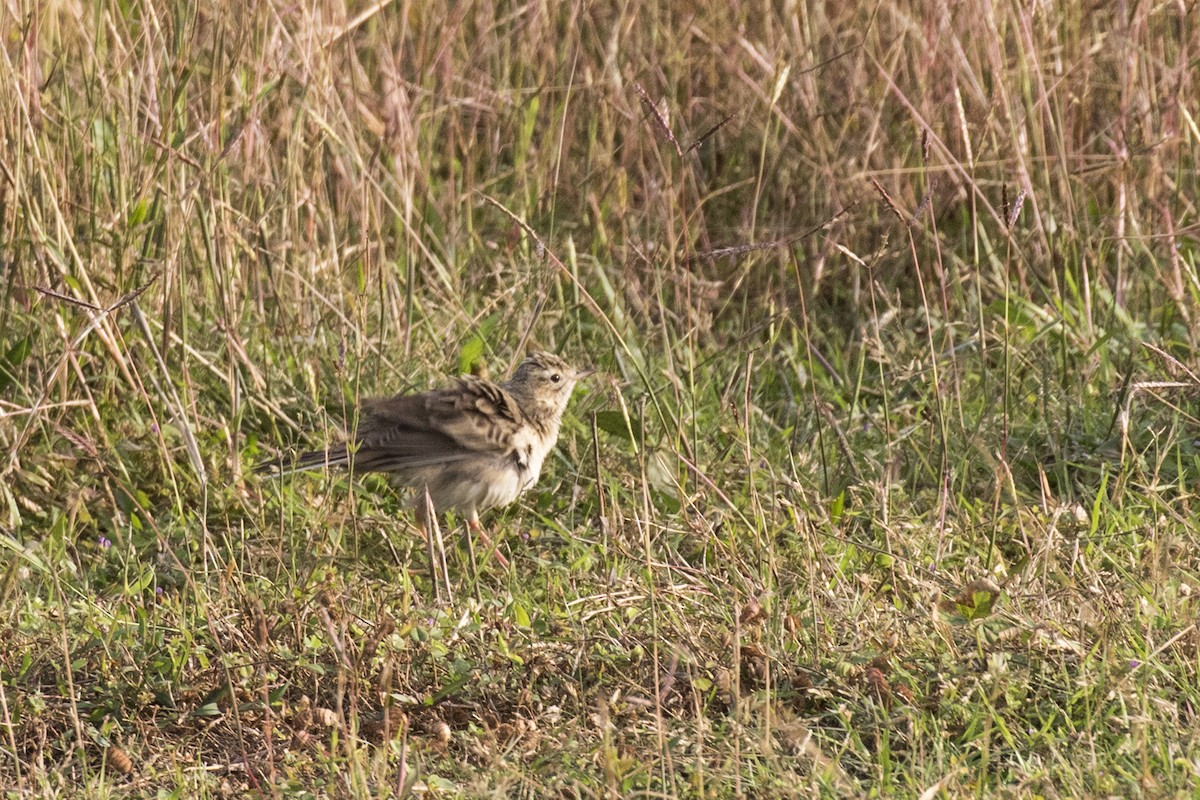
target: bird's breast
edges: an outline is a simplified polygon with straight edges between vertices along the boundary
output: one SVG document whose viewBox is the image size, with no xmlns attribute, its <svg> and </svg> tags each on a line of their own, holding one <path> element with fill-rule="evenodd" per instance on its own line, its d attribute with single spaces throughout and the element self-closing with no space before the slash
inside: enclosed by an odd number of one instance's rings
<svg viewBox="0 0 1200 800">
<path fill-rule="evenodd" d="M 531 487 L 539 479 L 541 470 L 546 456 L 553 445 L 553 439 L 544 436 L 534 431 L 523 431 L 514 438 L 511 454 L 520 476 L 523 491 Z"/>
</svg>

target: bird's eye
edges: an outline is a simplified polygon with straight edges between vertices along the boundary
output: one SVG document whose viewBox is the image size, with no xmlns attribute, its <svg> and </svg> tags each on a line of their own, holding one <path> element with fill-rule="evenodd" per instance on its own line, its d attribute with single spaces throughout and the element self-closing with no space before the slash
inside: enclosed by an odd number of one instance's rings
<svg viewBox="0 0 1200 800">
<path fill-rule="evenodd" d="M 560 382 L 561 378 L 560 374 L 556 373 L 552 373 L 549 377 L 550 381 L 556 384 Z"/>
</svg>

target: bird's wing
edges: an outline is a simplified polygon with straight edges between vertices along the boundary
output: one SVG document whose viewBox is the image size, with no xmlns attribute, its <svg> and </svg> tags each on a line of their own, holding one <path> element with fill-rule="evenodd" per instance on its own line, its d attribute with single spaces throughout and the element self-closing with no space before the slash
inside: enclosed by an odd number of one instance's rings
<svg viewBox="0 0 1200 800">
<path fill-rule="evenodd" d="M 353 456 L 354 470 L 359 471 L 395 470 L 452 462 L 484 454 L 503 456 L 511 452 L 514 438 L 524 424 L 524 416 L 514 398 L 499 385 L 476 377 L 464 376 L 446 388 L 415 395 L 399 395 L 389 398 L 367 401 L 356 436 L 357 449 Z"/>
</svg>

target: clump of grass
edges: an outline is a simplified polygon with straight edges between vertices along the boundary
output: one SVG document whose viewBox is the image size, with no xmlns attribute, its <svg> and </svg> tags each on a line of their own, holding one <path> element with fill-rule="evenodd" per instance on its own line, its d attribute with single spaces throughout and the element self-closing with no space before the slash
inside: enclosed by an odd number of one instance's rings
<svg viewBox="0 0 1200 800">
<path fill-rule="evenodd" d="M 1092 10 L 893 4 L 783 9 L 636 3 L 624 7 L 192 6 L 168 2 L 125 7 L 52 5 L 7 20 L 2 76 L 0 379 L 0 604 L 0 787 L 20 795 L 260 794 L 363 795 L 775 796 L 1185 793 L 1193 784 L 1196 537 L 1190 514 L 1198 471 L 1195 438 L 1197 132 L 1188 59 L 1200 43 L 1194 21 L 1176 6 Z M 537 490 L 489 521 L 512 565 L 473 556 L 449 519 L 445 593 L 399 497 L 386 483 L 327 476 L 264 484 L 247 467 L 268 454 L 334 439 L 362 396 L 428 386 L 455 370 L 506 371 L 530 344 L 594 363 L 606 376 L 577 401 Z"/>
</svg>

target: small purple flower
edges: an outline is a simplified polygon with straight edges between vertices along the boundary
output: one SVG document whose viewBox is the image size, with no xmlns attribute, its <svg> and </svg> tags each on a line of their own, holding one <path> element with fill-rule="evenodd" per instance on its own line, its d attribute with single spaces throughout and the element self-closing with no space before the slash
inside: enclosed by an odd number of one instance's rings
<svg viewBox="0 0 1200 800">
<path fill-rule="evenodd" d="M 161 597 L 164 592 L 163 586 L 157 586 L 155 589 L 155 593 L 156 597 Z"/>
<path fill-rule="evenodd" d="M 100 535 L 98 541 L 99 546 L 103 549 L 107 549 L 112 546 L 112 542 L 106 536 Z"/>
</svg>

